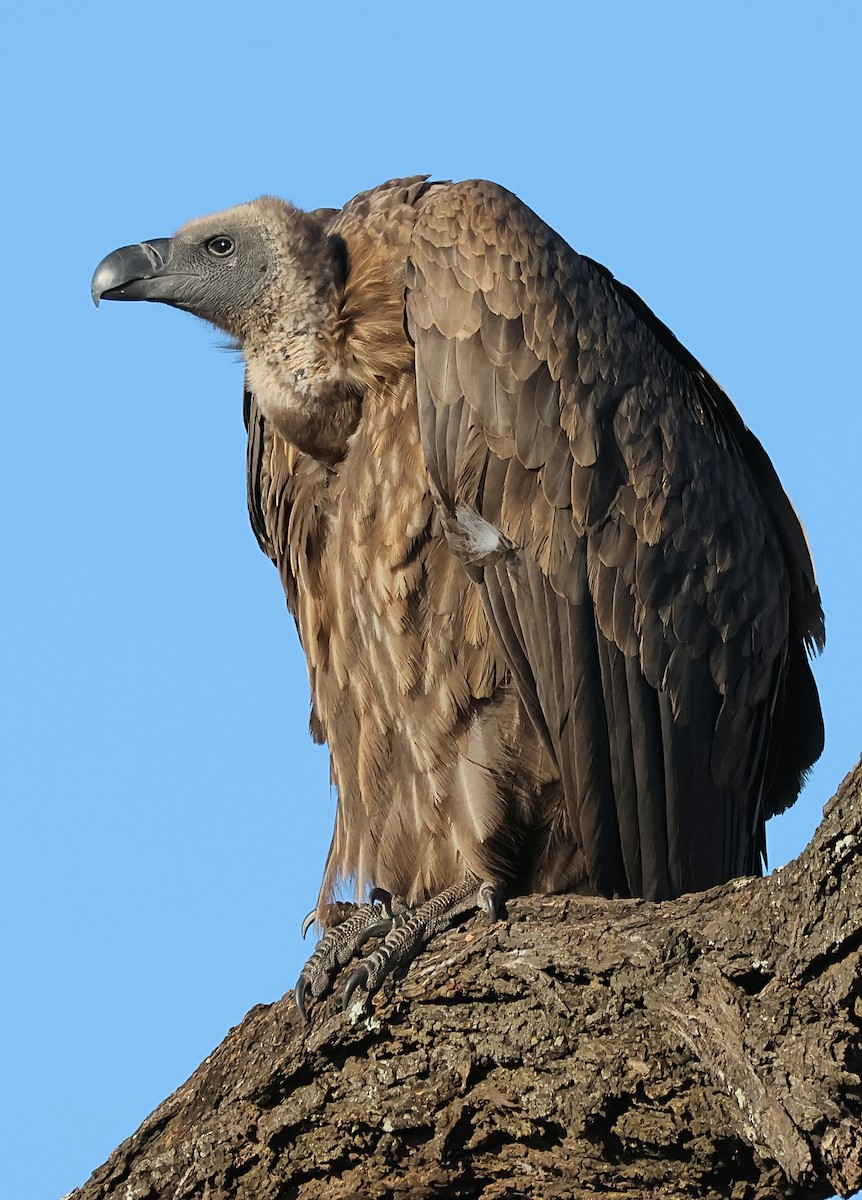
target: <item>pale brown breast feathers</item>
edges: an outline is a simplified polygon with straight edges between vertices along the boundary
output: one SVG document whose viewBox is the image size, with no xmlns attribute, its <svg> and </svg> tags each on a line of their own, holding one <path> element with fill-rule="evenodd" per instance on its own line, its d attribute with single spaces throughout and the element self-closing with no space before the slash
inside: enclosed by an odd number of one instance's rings
<svg viewBox="0 0 862 1200">
<path fill-rule="evenodd" d="M 360 895 L 367 886 L 381 886 L 414 902 L 462 879 L 467 868 L 484 878 L 507 878 L 513 871 L 513 844 L 522 833 L 535 784 L 516 782 L 532 764 L 537 776 L 547 777 L 550 768 L 490 635 L 479 592 L 448 547 L 430 489 L 417 423 L 412 347 L 404 331 L 403 280 L 414 209 L 396 194 L 384 220 L 358 198 L 333 225 L 346 240 L 352 263 L 345 304 L 342 348 L 362 392 L 362 419 L 341 462 L 328 472 L 276 437 L 270 441 L 271 498 L 267 520 L 308 662 L 315 733 L 329 742 L 339 801 L 335 832 L 320 896 L 329 899 L 341 883 L 351 884 Z"/>
</svg>

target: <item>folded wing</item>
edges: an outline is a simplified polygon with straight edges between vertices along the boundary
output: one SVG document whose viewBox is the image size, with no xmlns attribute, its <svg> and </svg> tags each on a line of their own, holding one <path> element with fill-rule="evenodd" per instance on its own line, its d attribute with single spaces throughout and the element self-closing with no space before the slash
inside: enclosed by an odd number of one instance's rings
<svg viewBox="0 0 862 1200">
<path fill-rule="evenodd" d="M 823 747 L 819 704 L 803 648 L 823 645 L 823 618 L 804 535 L 768 459 L 723 392 L 638 297 L 591 260 L 579 256 L 511 194 L 493 184 L 473 182 L 429 194 L 415 227 L 407 280 L 408 329 L 415 344 L 419 415 L 425 457 L 450 542 L 482 589 L 484 606 L 528 711 L 554 757 L 563 782 L 568 833 L 586 857 L 588 886 L 598 892 L 664 898 L 761 870 L 765 817 L 795 800 L 804 772 Z M 547 863 L 551 886 L 572 886 L 565 860 Z"/>
</svg>

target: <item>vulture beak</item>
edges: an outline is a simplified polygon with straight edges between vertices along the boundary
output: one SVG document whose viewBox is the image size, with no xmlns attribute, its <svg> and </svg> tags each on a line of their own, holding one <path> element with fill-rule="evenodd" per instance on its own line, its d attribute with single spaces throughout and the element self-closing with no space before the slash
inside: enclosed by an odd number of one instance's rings
<svg viewBox="0 0 862 1200">
<path fill-rule="evenodd" d="M 177 303 L 176 287 L 179 277 L 170 272 L 169 267 L 172 249 L 172 238 L 162 238 L 120 248 L 107 255 L 96 268 L 91 285 L 91 295 L 97 308 L 101 299 L 116 300 L 144 300 Z"/>
</svg>

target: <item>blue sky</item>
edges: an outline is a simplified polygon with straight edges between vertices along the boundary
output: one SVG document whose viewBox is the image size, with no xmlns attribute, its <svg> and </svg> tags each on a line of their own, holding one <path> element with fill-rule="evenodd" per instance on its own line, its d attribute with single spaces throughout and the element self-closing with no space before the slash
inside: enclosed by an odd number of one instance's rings
<svg viewBox="0 0 862 1200">
<path fill-rule="evenodd" d="M 570 241 L 633 286 L 720 381 L 768 449 L 810 535 L 827 613 L 829 648 L 816 667 L 827 724 L 827 749 L 797 807 L 769 829 L 773 865 L 796 855 L 811 835 L 823 804 L 859 754 L 860 299 L 860 101 L 858 65 L 862 10 L 857 4 L 725 3 L 352 4 L 106 5 L 19 7 L 7 20 L 5 165 L 4 416 L 0 478 L 5 585 L 2 589 L 3 990 L 4 1193 L 19 1200 L 58 1197 L 82 1181 L 203 1058 L 254 1003 L 275 999 L 292 986 L 306 952 L 298 927 L 315 898 L 334 813 L 324 752 L 309 743 L 306 673 L 274 570 L 259 552 L 246 522 L 240 365 L 205 325 L 157 305 L 91 307 L 87 288 L 94 265 L 114 246 L 169 233 L 188 218 L 271 191 L 308 207 L 341 204 L 359 190 L 400 174 L 495 178 L 516 192 Z"/>
</svg>

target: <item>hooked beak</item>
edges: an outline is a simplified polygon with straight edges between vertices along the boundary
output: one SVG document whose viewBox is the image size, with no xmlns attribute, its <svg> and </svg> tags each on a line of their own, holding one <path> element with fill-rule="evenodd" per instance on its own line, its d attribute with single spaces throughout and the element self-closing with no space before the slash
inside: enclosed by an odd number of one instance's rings
<svg viewBox="0 0 862 1200">
<path fill-rule="evenodd" d="M 92 279 L 91 292 L 94 303 L 98 307 L 100 300 L 147 300 L 171 304 L 177 302 L 176 291 L 177 277 L 169 271 L 172 248 L 172 238 L 162 238 L 120 248 L 107 255 L 97 267 Z"/>
</svg>

